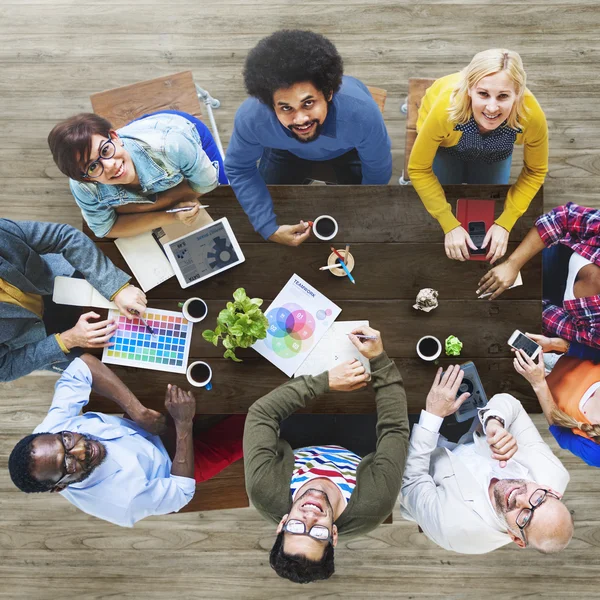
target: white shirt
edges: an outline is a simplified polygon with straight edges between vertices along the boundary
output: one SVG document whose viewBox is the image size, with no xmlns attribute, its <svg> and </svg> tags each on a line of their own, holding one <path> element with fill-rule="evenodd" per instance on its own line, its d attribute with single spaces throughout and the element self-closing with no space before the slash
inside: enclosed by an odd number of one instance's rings
<svg viewBox="0 0 600 600">
<path fill-rule="evenodd" d="M 92 384 L 92 375 L 86 363 L 77 357 L 68 367 L 56 384 L 54 398 L 47 416 L 33 433 L 69 431 L 89 435 L 103 443 L 107 451 L 105 459 L 88 478 L 79 483 L 71 484 L 60 494 L 84 512 L 122 526 L 132 527 L 135 522 L 148 516 L 177 512 L 191 500 L 195 492 L 195 479 L 170 474 L 171 461 L 162 442 L 159 437 L 149 433 L 130 420 L 115 416 L 92 412 L 81 414 L 81 409 L 88 403 Z"/>
</svg>

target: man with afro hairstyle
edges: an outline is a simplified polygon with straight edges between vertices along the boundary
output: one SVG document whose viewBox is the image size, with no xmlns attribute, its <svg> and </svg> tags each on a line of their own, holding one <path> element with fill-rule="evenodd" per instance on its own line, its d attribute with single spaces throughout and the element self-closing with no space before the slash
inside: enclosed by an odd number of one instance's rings
<svg viewBox="0 0 600 600">
<path fill-rule="evenodd" d="M 328 162 L 335 174 L 336 184 L 384 185 L 389 182 L 392 170 L 391 143 L 381 112 L 364 84 L 355 78 L 343 75 L 343 61 L 333 44 L 321 35 L 310 31 L 280 30 L 263 39 L 249 53 L 245 63 L 244 76 L 247 91 L 250 96 L 238 109 L 225 161 L 225 170 L 232 187 L 254 228 L 263 238 L 286 245 L 297 246 L 309 236 L 311 227 L 304 220 L 295 225 L 278 225 L 267 184 L 302 184 L 310 181 L 316 163 Z"/>
</svg>

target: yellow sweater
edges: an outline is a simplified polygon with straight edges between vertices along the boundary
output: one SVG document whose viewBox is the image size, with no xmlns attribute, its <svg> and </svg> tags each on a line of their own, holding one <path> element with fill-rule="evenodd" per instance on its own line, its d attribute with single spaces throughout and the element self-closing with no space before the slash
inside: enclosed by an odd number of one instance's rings
<svg viewBox="0 0 600 600">
<path fill-rule="evenodd" d="M 450 96 L 460 77 L 460 72 L 439 79 L 427 90 L 418 113 L 417 128 L 418 134 L 410 156 L 408 171 L 412 183 L 429 213 L 438 220 L 445 234 L 459 226 L 460 222 L 454 216 L 440 184 L 432 169 L 433 161 L 439 146 L 450 147 L 457 145 L 462 135 L 462 131 L 454 131 L 455 123 L 449 120 L 447 110 L 450 104 Z M 530 91 L 525 91 L 525 105 L 528 110 L 526 115 L 520 116 L 519 121 L 523 131 L 517 135 L 516 144 L 524 144 L 524 164 L 517 181 L 509 188 L 503 212 L 495 222 L 509 231 L 527 209 L 531 201 L 543 183 L 548 169 L 548 130 L 545 116 L 538 102 Z"/>
</svg>

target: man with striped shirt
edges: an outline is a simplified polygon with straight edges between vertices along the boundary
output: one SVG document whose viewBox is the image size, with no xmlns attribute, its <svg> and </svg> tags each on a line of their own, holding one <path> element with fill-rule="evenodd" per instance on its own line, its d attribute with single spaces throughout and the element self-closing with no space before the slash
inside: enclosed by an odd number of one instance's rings
<svg viewBox="0 0 600 600">
<path fill-rule="evenodd" d="M 267 519 L 278 524 L 276 540 L 270 555 L 270 563 L 279 575 L 299 583 L 329 578 L 334 572 L 333 556 L 338 537 L 363 534 L 375 529 L 391 513 L 399 492 L 407 454 L 409 430 L 404 386 L 398 369 L 384 351 L 380 333 L 370 327 L 362 327 L 352 332 L 375 337 L 361 340 L 355 335 L 349 335 L 352 342 L 370 362 L 372 384 L 375 391 L 377 410 L 377 442 L 375 451 L 363 457 L 341 446 L 323 445 L 292 449 L 289 443 L 280 438 L 280 423 L 297 410 L 306 407 L 308 402 L 328 391 L 352 391 L 366 386 L 369 377 L 360 361 L 350 361 L 317 376 L 303 376 L 291 380 L 255 402 L 249 410 L 244 433 L 244 450 L 247 492 L 255 508 Z"/>
</svg>

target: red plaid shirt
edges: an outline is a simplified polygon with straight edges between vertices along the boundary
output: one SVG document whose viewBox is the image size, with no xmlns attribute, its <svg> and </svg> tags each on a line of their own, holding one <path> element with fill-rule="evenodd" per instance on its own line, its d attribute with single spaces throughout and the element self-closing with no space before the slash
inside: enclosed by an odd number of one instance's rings
<svg viewBox="0 0 600 600">
<path fill-rule="evenodd" d="M 537 219 L 536 226 L 540 237 L 547 247 L 561 242 L 583 257 L 600 266 L 600 210 L 582 207 L 573 203 L 558 207 Z M 576 341 L 592 347 L 600 348 L 600 295 L 564 301 L 562 308 L 545 302 L 542 318 L 544 334 L 554 335 L 570 341 Z"/>
</svg>

